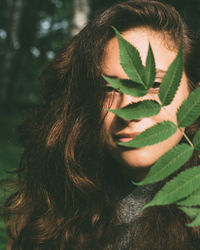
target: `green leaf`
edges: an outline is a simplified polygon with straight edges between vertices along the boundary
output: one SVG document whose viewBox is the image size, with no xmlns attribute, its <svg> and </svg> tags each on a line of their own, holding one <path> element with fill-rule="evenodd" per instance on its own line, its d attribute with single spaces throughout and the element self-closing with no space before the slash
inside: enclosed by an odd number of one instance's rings
<svg viewBox="0 0 200 250">
<path fill-rule="evenodd" d="M 187 213 L 187 216 L 191 218 L 192 219 L 193 219 L 199 215 L 200 213 L 200 208 L 193 208 L 183 207 L 179 207 L 180 211 L 181 209 L 186 215 Z"/>
<path fill-rule="evenodd" d="M 198 130 L 195 135 L 193 141 L 194 147 L 196 150 L 200 150 L 200 130 Z"/>
<path fill-rule="evenodd" d="M 177 205 L 184 206 L 195 206 L 200 205 L 200 190 L 198 190 L 196 191 L 190 195 L 190 196 L 183 200 L 177 203 Z"/>
<path fill-rule="evenodd" d="M 199 213 L 192 223 L 186 224 L 187 226 L 191 227 L 200 226 L 200 215 Z"/>
<path fill-rule="evenodd" d="M 194 123 L 200 115 L 200 86 L 193 91 L 191 93 L 187 99 L 183 102 L 177 113 L 178 126 L 181 127 L 186 127 Z"/>
<path fill-rule="evenodd" d="M 126 79 L 117 79 L 112 78 L 102 75 L 102 76 L 106 82 L 107 82 L 114 88 L 125 94 L 130 95 L 136 97 L 140 97 L 146 95 L 147 91 L 147 89 L 146 91 L 142 85 L 137 86 L 139 85 L 138 84 L 133 82 L 133 81 Z"/>
<path fill-rule="evenodd" d="M 176 132 L 177 128 L 177 126 L 173 123 L 169 121 L 163 121 L 147 129 L 143 132 L 135 137 L 133 140 L 126 142 L 122 142 L 118 143 L 119 145 L 128 147 L 132 147 L 137 148 L 158 143 L 167 139 Z"/>
<path fill-rule="evenodd" d="M 150 117 L 159 113 L 161 109 L 161 108 L 160 104 L 155 101 L 149 100 L 139 102 L 130 104 L 120 109 L 106 109 L 109 111 L 126 120 L 140 119 L 141 118 L 146 117 Z"/>
<path fill-rule="evenodd" d="M 160 86 L 159 95 L 160 100 L 163 106 L 169 105 L 173 99 L 178 88 L 179 84 L 181 80 L 183 69 L 183 59 L 182 46 L 182 42 L 178 53 L 176 57 L 169 67 L 163 78 Z"/>
<path fill-rule="evenodd" d="M 118 40 L 120 51 L 120 63 L 123 69 L 130 79 L 134 82 L 142 84 L 145 88 L 145 84 L 141 76 L 143 69 L 143 67 L 139 52 L 138 51 L 134 46 L 124 39 L 121 35 L 117 30 L 117 29 L 113 27 L 114 30 Z"/>
<path fill-rule="evenodd" d="M 187 144 L 185 142 L 174 147 L 166 153 L 161 157 L 158 160 L 152 167 L 146 178 L 143 181 L 139 182 L 132 182 L 136 185 L 144 185 L 160 181 L 167 177 L 175 171 L 179 169 L 183 164 L 187 162 L 192 155 L 193 151 L 193 148 Z"/>
<path fill-rule="evenodd" d="M 166 184 L 155 196 L 153 200 L 144 206 L 144 208 L 152 206 L 160 205 L 164 205 L 171 204 L 180 200 L 188 196 L 200 187 L 200 180 L 199 182 L 200 176 L 200 166 L 198 166 L 186 170 L 182 172 L 177 176 L 167 183 Z"/>
<path fill-rule="evenodd" d="M 152 49 L 150 43 L 149 45 L 148 54 L 146 60 L 146 66 L 144 67 L 142 77 L 148 89 L 152 87 L 153 86 L 156 74 L 155 61 Z"/>
</svg>

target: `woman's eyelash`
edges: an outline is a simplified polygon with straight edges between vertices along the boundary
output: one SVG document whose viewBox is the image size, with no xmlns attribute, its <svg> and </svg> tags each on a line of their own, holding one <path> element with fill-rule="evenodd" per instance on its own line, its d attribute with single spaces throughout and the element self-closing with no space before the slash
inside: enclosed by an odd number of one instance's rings
<svg viewBox="0 0 200 250">
<path fill-rule="evenodd" d="M 119 92 L 119 90 L 114 88 L 110 86 L 106 86 L 104 88 L 106 93 L 107 92 Z"/>
<path fill-rule="evenodd" d="M 152 87 L 153 88 L 159 88 L 161 83 L 159 82 L 154 82 L 154 83 Z"/>
<path fill-rule="evenodd" d="M 158 94 L 158 93 L 160 86 L 161 83 L 159 82 L 154 82 L 153 86 L 149 89 L 151 90 L 149 90 L 151 94 Z"/>
<path fill-rule="evenodd" d="M 105 93 L 106 92 L 119 92 L 119 89 L 116 89 L 111 86 L 104 86 Z M 151 88 L 155 89 L 160 87 L 160 82 L 154 82 L 153 86 Z"/>
</svg>

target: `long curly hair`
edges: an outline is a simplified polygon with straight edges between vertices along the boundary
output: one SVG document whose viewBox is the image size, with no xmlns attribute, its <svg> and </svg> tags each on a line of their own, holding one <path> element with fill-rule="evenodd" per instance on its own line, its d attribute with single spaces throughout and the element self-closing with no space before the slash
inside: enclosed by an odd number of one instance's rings
<svg viewBox="0 0 200 250">
<path fill-rule="evenodd" d="M 116 205 L 122 195 L 129 189 L 130 181 L 128 177 L 122 175 L 120 167 L 106 152 L 104 142 L 104 134 L 102 130 L 103 121 L 102 112 L 105 98 L 104 81 L 101 76 L 102 72 L 101 65 L 106 43 L 115 35 L 111 26 L 115 27 L 121 32 L 134 27 L 145 26 L 169 36 L 176 46 L 183 40 L 185 69 L 191 90 L 196 87 L 200 78 L 198 61 L 196 59 L 195 45 L 187 28 L 177 11 L 171 6 L 157 1 L 134 0 L 115 4 L 100 14 L 66 45 L 41 76 L 41 101 L 28 120 L 20 126 L 21 140 L 24 150 L 17 173 L 18 173 L 16 190 L 6 201 L 4 207 L 4 214 L 10 241 L 9 246 L 11 250 L 53 250 L 58 249 L 77 250 L 104 249 L 110 237 L 117 240 L 118 236 L 114 229 L 116 222 Z M 130 249 L 166 249 L 166 241 L 168 249 L 190 249 L 190 239 L 198 239 L 200 232 L 197 228 L 187 229 L 184 224 L 188 219 L 174 206 L 147 208 L 140 221 L 143 225 L 140 236 L 137 240 L 137 245 L 134 237 L 130 244 Z M 191 138 L 199 126 L 199 120 L 187 130 Z M 188 166 L 199 161 L 195 154 Z M 117 249 L 117 245 L 112 249 Z"/>
</svg>

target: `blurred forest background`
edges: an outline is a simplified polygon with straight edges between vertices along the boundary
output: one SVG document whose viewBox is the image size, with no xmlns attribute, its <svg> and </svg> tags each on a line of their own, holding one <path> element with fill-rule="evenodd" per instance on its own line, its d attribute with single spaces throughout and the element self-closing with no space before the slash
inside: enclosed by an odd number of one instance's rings
<svg viewBox="0 0 200 250">
<path fill-rule="evenodd" d="M 38 77 L 47 64 L 51 61 L 62 46 L 81 29 L 85 26 L 85 24 L 99 12 L 114 3 L 120 2 L 116 0 L 37 0 L 31 1 L 23 0 L 0 0 L 0 118 L 0 179 L 3 180 L 10 176 L 7 172 L 17 167 L 22 150 L 17 142 L 17 133 L 14 128 L 25 118 L 28 108 L 34 106 L 38 101 Z M 179 11 L 192 31 L 196 33 L 200 38 L 200 0 L 165 0 L 164 2 L 174 5 Z M 0 250 L 5 249 L 6 237 L 3 221 L 0 221 Z M 5 196 L 2 188 L 0 194 L 1 202 Z"/>
</svg>

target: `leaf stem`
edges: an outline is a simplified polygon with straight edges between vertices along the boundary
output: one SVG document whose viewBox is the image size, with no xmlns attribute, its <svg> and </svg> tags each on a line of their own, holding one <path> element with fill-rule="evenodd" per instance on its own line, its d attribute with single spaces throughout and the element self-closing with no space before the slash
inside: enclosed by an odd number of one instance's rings
<svg viewBox="0 0 200 250">
<path fill-rule="evenodd" d="M 177 127 L 182 133 L 185 138 L 192 148 L 194 148 L 194 146 L 190 139 L 189 138 L 186 134 L 185 131 L 180 128 L 182 127 L 178 127 L 177 125 Z M 165 113 L 166 111 L 171 118 L 171 115 L 165 107 L 162 108 L 165 110 Z M 176 125 L 176 121 L 174 121 L 173 117 L 172 120 Z"/>
<path fill-rule="evenodd" d="M 177 126 L 178 129 L 180 130 L 184 137 L 192 148 L 194 148 L 194 146 L 190 139 L 189 138 L 186 134 L 184 130 L 180 129 L 182 128 Z M 176 125 L 177 125 L 177 123 L 173 118 L 173 116 L 172 118 L 170 112 L 168 112 L 168 110 L 164 107 L 166 106 L 162 106 L 162 104 L 159 98 L 158 97 L 159 101 L 159 102 L 161 106 L 169 116 Z"/>
<path fill-rule="evenodd" d="M 194 147 L 194 146 L 190 139 L 189 138 L 185 133 L 185 132 L 180 129 L 182 128 L 178 128 L 182 131 L 183 135 L 188 142 L 191 146 L 193 149 Z"/>
</svg>

